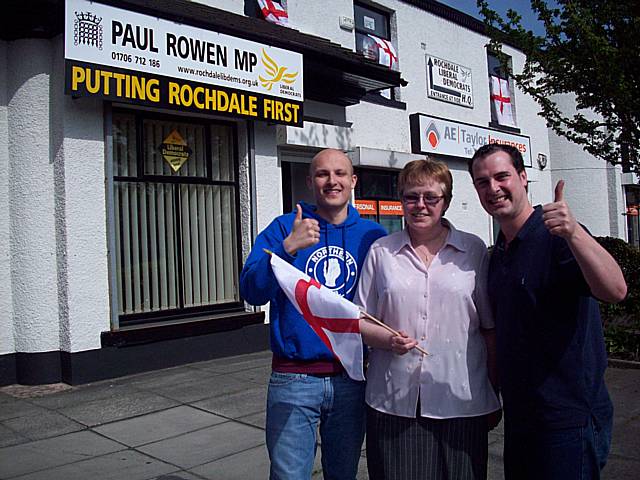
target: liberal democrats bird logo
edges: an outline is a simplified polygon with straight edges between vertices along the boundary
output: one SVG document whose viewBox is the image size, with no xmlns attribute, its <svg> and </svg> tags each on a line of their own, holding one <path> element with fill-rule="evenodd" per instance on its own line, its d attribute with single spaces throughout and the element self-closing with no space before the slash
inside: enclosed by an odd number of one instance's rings
<svg viewBox="0 0 640 480">
<path fill-rule="evenodd" d="M 275 83 L 280 82 L 288 84 L 294 83 L 298 75 L 298 72 L 292 73 L 286 73 L 287 67 L 281 67 L 270 57 L 268 55 L 264 49 L 262 49 L 262 56 L 261 60 L 266 72 L 271 78 L 265 78 L 259 74 L 259 78 L 263 87 L 270 91 Z"/>
</svg>

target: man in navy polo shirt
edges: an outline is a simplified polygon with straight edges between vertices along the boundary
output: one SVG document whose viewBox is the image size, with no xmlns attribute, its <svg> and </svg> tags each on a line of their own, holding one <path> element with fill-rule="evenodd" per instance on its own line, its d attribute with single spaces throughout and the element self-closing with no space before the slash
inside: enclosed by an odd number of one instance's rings
<svg viewBox="0 0 640 480">
<path fill-rule="evenodd" d="M 611 436 L 612 406 L 604 381 L 606 355 L 597 299 L 609 302 L 620 302 L 626 295 L 627 288 L 621 270 L 615 261 L 575 219 L 563 199 L 564 181 L 557 182 L 554 203 L 533 207 L 527 197 L 527 177 L 520 151 L 510 146 L 491 144 L 480 148 L 469 162 L 469 169 L 480 200 L 485 210 L 499 222 L 501 230 L 491 257 L 489 272 L 489 295 L 494 311 L 497 331 L 498 357 L 505 423 L 504 463 L 506 480 L 600 479 L 600 471 L 606 462 Z"/>
</svg>

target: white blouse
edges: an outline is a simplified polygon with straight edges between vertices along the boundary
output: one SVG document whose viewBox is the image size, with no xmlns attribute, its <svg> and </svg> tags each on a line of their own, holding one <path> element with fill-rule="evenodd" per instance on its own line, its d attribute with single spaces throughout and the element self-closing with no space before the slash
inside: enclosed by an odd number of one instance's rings
<svg viewBox="0 0 640 480">
<path fill-rule="evenodd" d="M 406 417 L 415 417 L 418 399 L 420 394 L 420 416 L 440 419 L 484 415 L 501 407 L 487 376 L 487 350 L 480 328 L 491 329 L 494 325 L 486 289 L 488 262 L 487 250 L 483 241 L 475 235 L 459 231 L 447 222 L 449 232 L 445 243 L 427 268 L 413 249 L 407 230 L 378 239 L 371 247 L 360 276 L 355 302 L 367 312 L 397 330 L 403 330 L 431 355 L 425 356 L 414 349 L 404 355 L 398 355 L 389 350 L 375 349 L 371 351 L 367 373 L 366 402 L 374 409 L 390 414 Z"/>
</svg>

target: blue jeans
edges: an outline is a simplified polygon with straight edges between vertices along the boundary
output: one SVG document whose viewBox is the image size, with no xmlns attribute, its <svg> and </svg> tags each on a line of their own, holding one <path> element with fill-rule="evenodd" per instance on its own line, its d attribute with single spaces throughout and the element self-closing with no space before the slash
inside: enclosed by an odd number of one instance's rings
<svg viewBox="0 0 640 480">
<path fill-rule="evenodd" d="M 270 480 L 303 480 L 311 478 L 316 451 L 318 423 L 320 432 L 323 474 L 325 480 L 355 480 L 365 431 L 365 414 L 364 401 L 365 383 L 351 380 L 346 374 L 323 377 L 300 374 L 272 372 L 269 384 L 267 400 L 266 439 L 271 463 Z"/>
<path fill-rule="evenodd" d="M 595 423 L 591 417 L 585 426 L 581 427 L 541 431 L 527 430 L 517 431 L 505 424 L 504 464 L 506 480 L 595 480 L 600 479 L 600 472 L 605 465 L 610 448 L 612 429 L 612 418 Z"/>
</svg>

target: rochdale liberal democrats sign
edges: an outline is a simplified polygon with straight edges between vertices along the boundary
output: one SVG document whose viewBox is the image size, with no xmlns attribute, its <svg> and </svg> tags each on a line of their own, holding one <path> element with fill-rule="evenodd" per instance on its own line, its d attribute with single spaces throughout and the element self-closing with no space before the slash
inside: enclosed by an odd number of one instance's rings
<svg viewBox="0 0 640 480">
<path fill-rule="evenodd" d="M 91 96 L 121 102 L 248 118 L 291 125 L 302 125 L 303 85 L 303 59 L 301 54 L 214 32 L 85 0 L 67 0 L 65 15 L 65 93 L 74 96 Z"/>
<path fill-rule="evenodd" d="M 420 154 L 438 154 L 466 158 L 471 158 L 477 149 L 486 144 L 493 143 L 515 146 L 522 154 L 525 166 L 532 167 L 532 162 L 530 140 L 528 136 L 519 135 L 459 122 L 417 113 L 410 115 L 410 125 L 412 152 Z"/>
</svg>

